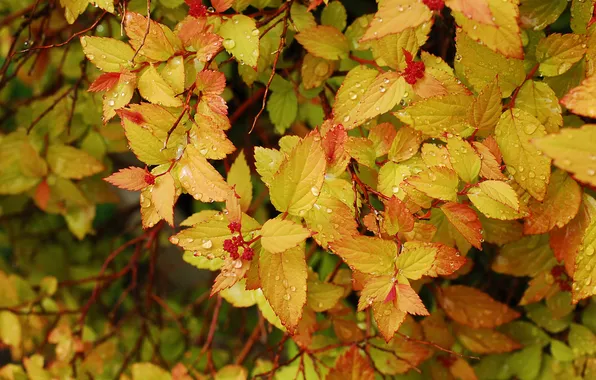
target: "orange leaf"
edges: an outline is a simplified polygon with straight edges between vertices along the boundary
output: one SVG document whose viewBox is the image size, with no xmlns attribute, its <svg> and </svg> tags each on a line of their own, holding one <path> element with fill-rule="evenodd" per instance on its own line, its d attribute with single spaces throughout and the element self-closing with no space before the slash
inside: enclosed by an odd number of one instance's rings
<svg viewBox="0 0 596 380">
<path fill-rule="evenodd" d="M 90 92 L 98 92 L 107 91 L 114 87 L 118 82 L 122 73 L 114 72 L 108 72 L 110 73 L 105 73 L 99 76 L 90 86 L 88 90 Z"/>
<path fill-rule="evenodd" d="M 231 7 L 234 1 L 232 0 L 212 0 L 211 3 L 212 5 L 218 13 L 224 12 Z"/>
<path fill-rule="evenodd" d="M 413 231 L 415 220 L 412 214 L 407 208 L 405 203 L 398 199 L 397 197 L 393 196 L 390 200 L 386 202 L 386 206 L 383 224 L 384 222 L 384 227 L 390 235 L 394 235 L 398 232 L 408 232 Z"/>
<path fill-rule="evenodd" d="M 575 114 L 593 118 L 596 118 L 596 107 L 594 107 L 594 100 L 596 97 L 596 75 L 592 75 L 584 80 L 580 85 L 572 89 L 561 99 L 560 103 L 562 104 Z"/>
<path fill-rule="evenodd" d="M 468 349 L 473 352 L 481 354 L 500 353 L 509 352 L 521 348 L 520 344 L 502 333 L 489 329 L 484 328 L 476 329 L 460 325 L 455 325 L 454 328 L 456 336 L 461 343 Z"/>
<path fill-rule="evenodd" d="M 457 322 L 475 328 L 492 328 L 511 321 L 518 318 L 520 314 L 506 305 L 496 301 L 485 293 L 477 289 L 461 285 L 455 285 L 441 289 L 438 295 L 438 302 L 448 316 Z"/>
<path fill-rule="evenodd" d="M 348 138 L 347 133 L 342 124 L 333 125 L 329 130 L 323 137 L 322 142 L 322 146 L 325 153 L 326 159 L 330 166 L 338 162 L 346 156 L 344 145 Z"/>
<path fill-rule="evenodd" d="M 126 119 L 136 124 L 140 125 L 146 122 L 142 114 L 138 112 L 123 108 L 123 109 L 116 110 L 116 112 L 122 120 Z"/>
<path fill-rule="evenodd" d="M 40 209 L 45 211 L 47 207 L 50 198 L 51 192 L 50 188 L 45 178 L 37 187 L 35 191 L 34 198 L 35 203 Z"/>
<path fill-rule="evenodd" d="M 334 369 L 333 367 L 325 379 L 329 380 L 372 380 L 375 378 L 373 369 L 368 360 L 361 355 L 357 346 L 352 346 L 349 350 L 340 356 L 337 360 Z"/>
<path fill-rule="evenodd" d="M 461 268 L 466 263 L 467 259 L 461 255 L 456 249 L 440 243 L 434 243 L 437 248 L 435 260 L 432 267 L 427 274 L 429 276 L 445 276 L 450 275 Z"/>
<path fill-rule="evenodd" d="M 460 12 L 468 18 L 484 24 L 495 25 L 495 23 L 493 20 L 493 15 L 490 8 L 487 0 L 446 0 L 445 4 L 453 10 Z"/>
<path fill-rule="evenodd" d="M 221 72 L 210 70 L 203 70 L 198 73 L 196 79 L 196 89 L 201 92 L 205 95 L 220 95 L 224 90 L 226 86 L 226 80 L 224 74 Z"/>
<path fill-rule="evenodd" d="M 397 284 L 398 292 L 397 300 L 399 309 L 409 314 L 418 315 L 430 315 L 426 308 L 419 296 L 411 286 L 404 284 Z"/>
<path fill-rule="evenodd" d="M 440 208 L 445 214 L 450 223 L 461 233 L 468 242 L 478 249 L 482 250 L 482 226 L 477 214 L 469 205 L 452 202 L 448 202 Z"/>
<path fill-rule="evenodd" d="M 152 200 L 159 216 L 165 220 L 170 226 L 174 226 L 174 214 L 175 192 L 176 190 L 174 180 L 171 174 L 168 172 L 157 178 L 151 193 L 152 195 Z"/>
<path fill-rule="evenodd" d="M 155 180 L 152 174 L 141 168 L 137 167 L 130 167 L 128 168 L 122 169 L 108 177 L 104 178 L 105 181 L 111 183 L 111 184 L 120 188 L 132 191 L 139 191 L 154 183 Z"/>
</svg>

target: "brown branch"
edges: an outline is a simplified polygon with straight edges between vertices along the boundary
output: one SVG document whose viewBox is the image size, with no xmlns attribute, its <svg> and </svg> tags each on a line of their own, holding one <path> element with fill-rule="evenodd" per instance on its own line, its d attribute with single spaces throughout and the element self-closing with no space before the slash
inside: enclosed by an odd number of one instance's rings
<svg viewBox="0 0 596 380">
<path fill-rule="evenodd" d="M 207 352 L 212 342 L 215 332 L 217 325 L 217 321 L 222 302 L 222 297 L 218 293 L 216 303 L 208 333 L 207 339 L 201 351 L 203 353 Z"/>
<path fill-rule="evenodd" d="M 263 318 L 259 312 L 259 320 L 256 325 L 241 351 L 236 359 L 235 364 L 240 365 L 244 360 L 249 353 L 252 347 L 258 338 L 261 331 L 261 321 Z"/>
<path fill-rule="evenodd" d="M 151 3 L 151 0 L 147 0 L 147 9 L 146 7 L 147 13 L 147 20 L 146 29 L 142 40 L 140 45 L 139 45 L 138 49 L 136 49 L 134 54 L 131 60 L 134 64 L 134 61 L 139 52 L 143 47 L 146 41 L 146 39 L 150 31 L 151 21 L 151 11 L 150 7 Z M 125 13 L 123 17 L 126 17 Z"/>
</svg>

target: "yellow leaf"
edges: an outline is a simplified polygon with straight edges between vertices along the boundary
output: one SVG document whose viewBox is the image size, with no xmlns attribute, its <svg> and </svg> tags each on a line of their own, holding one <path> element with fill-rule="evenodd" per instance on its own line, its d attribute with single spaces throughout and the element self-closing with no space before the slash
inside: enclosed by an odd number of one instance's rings
<svg viewBox="0 0 596 380">
<path fill-rule="evenodd" d="M 134 363 L 131 368 L 132 376 L 132 380 L 171 380 L 172 376 L 165 370 L 154 364 L 148 362 L 146 363 Z"/>
<path fill-rule="evenodd" d="M 397 132 L 388 153 L 388 159 L 395 162 L 403 161 L 409 159 L 417 153 L 422 141 L 422 137 L 421 133 L 406 126 L 401 126 Z"/>
<path fill-rule="evenodd" d="M 399 164 L 392 162 L 388 162 L 383 165 L 379 171 L 377 187 L 377 190 L 388 197 L 395 196 L 401 200 L 404 200 L 405 196 L 403 189 L 404 180 L 412 173 L 407 165 Z"/>
<path fill-rule="evenodd" d="M 135 58 L 146 57 L 152 61 L 160 62 L 168 60 L 175 52 L 181 49 L 181 43 L 177 36 L 166 26 L 149 19 L 149 33 L 147 33 L 147 18 L 138 13 L 132 12 L 126 12 L 124 19 L 125 32 L 129 38 L 129 42 L 133 49 L 138 50 L 140 54 Z"/>
<path fill-rule="evenodd" d="M 391 275 L 385 275 L 381 276 L 374 276 L 367 279 L 361 292 L 358 304 L 358 311 L 362 311 L 377 302 L 385 302 L 388 295 L 392 290 L 395 285 L 395 278 Z"/>
<path fill-rule="evenodd" d="M 582 191 L 580 186 L 562 170 L 557 170 L 552 173 L 545 198 L 542 203 L 531 198 L 528 207 L 530 213 L 529 217 L 525 219 L 524 230 L 524 234 L 540 234 L 547 233 L 555 227 L 562 228 L 575 217 L 579 210 L 582 198 Z"/>
<path fill-rule="evenodd" d="M 306 301 L 307 279 L 307 266 L 305 260 L 304 246 L 298 246 L 280 254 L 269 253 L 263 249 L 259 257 L 259 273 L 261 281 L 263 293 L 269 302 L 272 308 L 286 328 L 293 333 L 301 318 Z"/>
<path fill-rule="evenodd" d="M 156 178 L 154 187 L 150 191 L 152 194 L 152 201 L 155 205 L 158 215 L 166 221 L 169 225 L 173 226 L 174 224 L 173 217 L 174 213 L 173 209 L 175 201 L 175 190 L 176 190 L 173 177 L 168 171 L 164 174 Z"/>
<path fill-rule="evenodd" d="M 275 174 L 278 170 L 284 159 L 284 155 L 280 151 L 273 149 L 269 149 L 257 146 L 254 151 L 256 172 L 257 171 L 261 177 L 261 179 L 265 184 L 269 186 L 273 180 Z"/>
<path fill-rule="evenodd" d="M 151 64 L 146 69 L 141 72 L 138 81 L 138 88 L 141 96 L 150 102 L 168 107 L 177 107 L 182 105 L 182 101 L 175 97 L 175 92 Z"/>
<path fill-rule="evenodd" d="M 307 300 L 309 307 L 313 309 L 316 312 L 323 312 L 333 308 L 343 297 L 344 293 L 344 288 L 340 286 L 324 282 L 318 281 L 308 281 L 308 287 Z"/>
<path fill-rule="evenodd" d="M 232 189 L 225 181 L 221 175 L 203 156 L 193 145 L 187 145 L 185 150 L 177 166 L 179 169 L 178 176 L 181 186 L 191 195 L 197 200 L 204 202 L 225 201 L 229 196 L 233 196 Z"/>
<path fill-rule="evenodd" d="M 240 196 L 240 203 L 242 211 L 246 212 L 250 206 L 252 199 L 252 194 L 253 186 L 252 186 L 250 169 L 248 165 L 243 151 L 241 151 L 230 168 L 227 175 L 227 181 L 230 186 L 234 188 L 235 192 Z"/>
<path fill-rule="evenodd" d="M 353 236 L 348 235 L 339 240 L 334 241 L 329 243 L 329 248 L 346 262 L 351 268 L 364 273 L 373 274 L 392 274 L 394 271 L 394 263 L 397 253 L 397 247 L 394 242 L 378 238 L 359 235 Z"/>
<path fill-rule="evenodd" d="M 446 0 L 445 4 L 454 11 L 461 13 L 467 18 L 483 24 L 491 25 L 495 25 L 496 19 L 493 19 L 493 15 L 489 5 L 489 0 Z"/>
<path fill-rule="evenodd" d="M 518 26 L 519 11 L 517 1 L 487 0 L 492 15 L 490 24 L 483 23 L 460 12 L 452 12 L 457 23 L 473 40 L 481 42 L 490 49 L 506 57 L 510 57 L 519 59 L 523 59 L 524 55 L 519 25 Z M 472 0 L 474 3 L 478 4 L 479 0 Z"/>
<path fill-rule="evenodd" d="M 479 183 L 478 186 L 471 188 L 468 192 L 468 197 L 475 207 L 487 217 L 504 220 L 509 220 L 521 218 L 526 214 L 520 211 L 520 206 L 518 197 L 516 193 L 510 185 L 504 182 L 491 180 Z"/>
<path fill-rule="evenodd" d="M 349 45 L 346 37 L 336 28 L 332 26 L 319 25 L 300 32 L 300 33 L 295 36 L 296 40 L 311 54 L 317 57 L 329 60 L 335 60 L 347 58 L 349 51 Z"/>
<path fill-rule="evenodd" d="M 405 319 L 407 313 L 406 313 L 395 306 L 393 302 L 375 302 L 372 306 L 374 318 L 376 322 L 380 333 L 387 342 L 392 339 L 395 333 L 400 327 Z"/>
<path fill-rule="evenodd" d="M 571 19 L 570 26 L 574 33 L 583 34 L 587 33 L 587 27 L 590 21 L 593 14 L 593 10 L 595 5 L 593 1 L 576 0 L 572 0 L 571 8 L 570 11 L 571 15 Z M 566 7 L 565 0 L 559 0 L 564 10 Z"/>
<path fill-rule="evenodd" d="M 415 27 L 431 20 L 432 13 L 428 7 L 420 1 L 414 0 L 384 0 L 379 2 L 379 8 L 368 28 L 361 41 L 365 41 L 373 39 L 377 39 L 387 35 L 397 33 L 411 27 Z"/>
<path fill-rule="evenodd" d="M 481 168 L 481 160 L 480 158 L 470 143 L 458 137 L 452 137 L 447 139 L 447 149 L 449 153 L 452 167 L 462 180 L 468 183 L 473 183 L 476 181 Z"/>
<path fill-rule="evenodd" d="M 323 58 L 320 58 L 308 53 L 304 58 L 301 68 L 301 73 L 302 83 L 305 89 L 312 89 L 320 86 L 336 71 L 337 65 L 337 61 L 330 61 Z"/>
<path fill-rule="evenodd" d="M 584 36 L 576 34 L 562 34 L 554 33 L 541 40 L 536 47 L 536 60 L 540 63 L 539 72 L 545 76 L 555 76 L 563 74 L 567 71 L 577 62 L 582 59 L 587 49 L 587 45 Z"/>
<path fill-rule="evenodd" d="M 179 94 L 184 92 L 185 84 L 185 71 L 184 60 L 182 56 L 176 56 L 169 59 L 162 69 L 160 73 L 162 77 L 169 86 L 173 89 L 175 94 Z"/>
<path fill-rule="evenodd" d="M 73 24 L 75 22 L 79 15 L 83 13 L 89 4 L 89 0 L 60 0 L 60 4 L 64 9 L 64 15 L 66 19 L 69 24 Z"/>
<path fill-rule="evenodd" d="M 345 234 L 358 234 L 357 225 L 352 211 L 348 205 L 332 194 L 327 185 L 324 185 L 320 195 L 317 201 L 304 217 L 308 227 L 312 231 L 317 233 L 313 235 L 313 238 L 321 247 L 326 249 L 328 243 L 339 239 Z"/>
<path fill-rule="evenodd" d="M 450 202 L 442 206 L 441 209 L 449 221 L 464 237 L 467 241 L 478 249 L 482 250 L 482 243 L 483 239 L 482 234 L 482 226 L 477 214 L 468 204 L 462 204 Z"/>
<path fill-rule="evenodd" d="M 130 148 L 139 160 L 149 165 L 158 165 L 166 163 L 168 159 L 162 150 L 164 144 L 148 130 L 133 122 L 126 118 L 123 118 L 122 123 Z"/>
<path fill-rule="evenodd" d="M 235 15 L 225 21 L 219 29 L 218 33 L 224 40 L 222 44 L 225 49 L 236 58 L 236 60 L 242 64 L 245 64 L 251 67 L 256 67 L 259 56 L 259 32 L 253 19 L 247 16 L 241 15 Z"/>
<path fill-rule="evenodd" d="M 474 89 L 478 92 L 495 79 L 495 75 L 498 74 L 498 83 L 504 97 L 508 97 L 518 86 L 522 84 L 526 76 L 523 61 L 518 59 L 511 58 L 507 58 L 476 42 L 463 31 L 458 30 L 456 35 L 457 49 L 454 63 L 456 71 L 463 74 Z"/>
<path fill-rule="evenodd" d="M 570 91 L 561 99 L 561 104 L 562 104 L 575 114 L 593 118 L 596 118 L 596 75 L 592 75 L 581 82 L 581 84 Z"/>
<path fill-rule="evenodd" d="M 547 133 L 555 133 L 559 131 L 559 127 L 563 126 L 562 110 L 557 97 L 552 89 L 546 83 L 529 80 L 522 85 L 515 101 L 515 107 L 526 111 L 539 120 L 545 127 Z"/>
<path fill-rule="evenodd" d="M 84 52 L 87 58 L 100 69 L 106 72 L 120 72 L 122 68 L 127 68 L 132 66 L 131 60 L 134 55 L 134 50 L 125 42 L 110 38 L 97 37 L 91 36 L 82 36 L 80 40 Z"/>
<path fill-rule="evenodd" d="M 104 168 L 102 163 L 84 151 L 67 145 L 50 145 L 47 152 L 47 161 L 51 171 L 57 175 L 64 178 L 80 179 L 101 172 Z"/>
<path fill-rule="evenodd" d="M 374 58 L 378 65 L 383 66 L 387 66 L 398 71 L 405 69 L 406 65 L 405 55 L 403 49 L 415 55 L 427 39 L 432 26 L 431 21 L 420 25 L 414 28 L 408 28 L 398 33 L 385 36 L 379 39 L 374 39 L 364 44 L 369 44 Z"/>
<path fill-rule="evenodd" d="M 123 72 L 120 76 L 117 84 L 103 95 L 103 118 L 104 124 L 116 115 L 116 110 L 126 106 L 131 100 L 137 85 L 137 79 L 135 74 L 130 72 Z"/>
<path fill-rule="evenodd" d="M 378 71 L 362 65 L 359 65 L 349 71 L 336 94 L 335 100 L 333 107 L 334 122 L 337 124 L 342 124 L 348 129 L 354 123 L 350 123 L 350 113 L 360 101 L 359 97 L 363 95 L 366 90 L 378 75 Z"/>
<path fill-rule="evenodd" d="M 321 145 L 320 137 L 317 133 L 313 133 L 301 141 L 292 151 L 288 157 L 284 160 L 270 185 L 270 195 L 272 203 L 279 212 L 287 212 L 293 215 L 303 216 L 315 203 L 319 194 L 323 184 L 326 165 L 325 155 Z"/>
<path fill-rule="evenodd" d="M 435 245 L 431 243 L 417 242 L 405 242 L 402 247 L 402 250 L 397 259 L 396 264 L 400 274 L 412 280 L 418 280 L 430 270 L 435 260 L 437 254 L 437 250 Z"/>
<path fill-rule="evenodd" d="M 577 254 L 575 261 L 575 270 L 573 276 L 573 284 L 572 289 L 573 303 L 577 303 L 580 300 L 596 294 L 596 290 L 594 281 L 596 281 L 596 255 L 594 254 L 596 250 L 596 200 L 587 194 L 584 197 L 584 207 L 590 221 L 588 226 L 583 234 L 582 243 Z"/>
<path fill-rule="evenodd" d="M 21 343 L 22 335 L 21 323 L 18 316 L 9 311 L 2 311 L 0 314 L 0 340 L 9 347 L 11 347 L 16 350 L 18 349 Z"/>
<path fill-rule="evenodd" d="M 455 171 L 444 167 L 435 166 L 407 179 L 407 183 L 413 186 L 418 190 L 433 198 L 449 201 L 456 201 L 459 181 L 458 177 Z"/>
<path fill-rule="evenodd" d="M 264 249 L 271 253 L 281 253 L 297 246 L 310 236 L 310 232 L 304 227 L 289 220 L 275 219 L 269 219 L 262 227 L 260 232 L 261 238 L 261 243 Z"/>
<path fill-rule="evenodd" d="M 477 128 L 476 136 L 481 137 L 486 137 L 492 133 L 499 119 L 502 112 L 502 106 L 501 101 L 502 95 L 498 83 L 498 76 L 492 81 L 487 83 L 485 87 L 481 90 L 470 109 L 470 113 L 469 117 L 471 124 Z"/>
<path fill-rule="evenodd" d="M 506 111 L 502 114 L 495 131 L 496 139 L 509 172 L 513 175 L 516 181 L 535 198 L 540 201 L 544 198 L 551 171 L 551 160 L 545 156 L 532 144 L 531 140 L 546 135 L 545 128 L 537 119 L 525 111 L 515 108 Z"/>
</svg>

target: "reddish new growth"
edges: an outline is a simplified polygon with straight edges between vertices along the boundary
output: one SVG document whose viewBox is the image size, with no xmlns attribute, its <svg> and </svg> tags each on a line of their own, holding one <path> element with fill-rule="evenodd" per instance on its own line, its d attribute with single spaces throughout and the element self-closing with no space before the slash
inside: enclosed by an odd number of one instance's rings
<svg viewBox="0 0 596 380">
<path fill-rule="evenodd" d="M 551 275 L 552 275 L 562 291 L 571 291 L 572 289 L 570 283 L 570 279 L 565 272 L 565 268 L 562 266 L 554 266 L 551 270 Z"/>
<path fill-rule="evenodd" d="M 186 4 L 190 7 L 188 14 L 193 17 L 202 17 L 207 15 L 207 7 L 203 5 L 201 0 L 185 0 Z"/>
<path fill-rule="evenodd" d="M 424 76 L 425 66 L 423 62 L 414 62 L 412 54 L 408 50 L 402 49 L 406 59 L 406 67 L 403 73 L 403 77 L 405 78 L 406 82 L 412 85 L 416 83 L 418 79 L 420 79 Z"/>
<path fill-rule="evenodd" d="M 244 241 L 241 231 L 241 224 L 237 222 L 231 222 L 228 226 L 229 230 L 233 233 L 237 233 L 240 235 L 234 236 L 230 239 L 226 239 L 223 243 L 224 250 L 230 253 L 231 258 L 235 260 L 241 258 L 244 260 L 253 260 L 254 252 L 250 245 L 252 241 L 248 242 Z M 239 254 L 239 248 L 242 247 L 242 255 Z"/>
<path fill-rule="evenodd" d="M 145 182 L 149 185 L 153 185 L 155 182 L 155 177 L 154 175 L 147 171 L 144 178 Z"/>
<path fill-rule="evenodd" d="M 436 358 L 439 363 L 446 368 L 450 368 L 457 360 L 457 357 L 450 355 L 452 356 L 444 355 L 440 355 L 436 357 Z"/>
<path fill-rule="evenodd" d="M 441 11 L 445 5 L 444 0 L 423 0 L 423 3 L 429 7 L 431 11 Z"/>
</svg>

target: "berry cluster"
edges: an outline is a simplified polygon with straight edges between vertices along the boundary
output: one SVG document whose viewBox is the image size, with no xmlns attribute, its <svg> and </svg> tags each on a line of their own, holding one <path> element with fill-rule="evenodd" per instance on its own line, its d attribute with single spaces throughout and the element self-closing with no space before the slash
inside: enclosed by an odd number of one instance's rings
<svg viewBox="0 0 596 380">
<path fill-rule="evenodd" d="M 552 275 L 562 291 L 571 291 L 572 289 L 569 276 L 565 273 L 565 269 L 564 266 L 554 266 L 551 270 L 551 275 Z"/>
<path fill-rule="evenodd" d="M 207 15 L 207 10 L 208 12 L 207 6 L 203 5 L 201 0 L 185 0 L 186 4 L 190 7 L 188 14 L 193 17 L 202 17 Z"/>
<path fill-rule="evenodd" d="M 429 7 L 431 11 L 441 11 L 445 5 L 444 0 L 423 0 L 423 3 Z"/>
<path fill-rule="evenodd" d="M 424 62 L 414 62 L 412 54 L 408 50 L 402 49 L 405 56 L 406 62 L 406 67 L 403 73 L 403 76 L 407 83 L 413 85 L 420 79 L 424 76 L 425 66 Z"/>
<path fill-rule="evenodd" d="M 252 260 L 254 254 L 254 250 L 250 246 L 250 242 L 246 242 L 243 237 L 241 233 L 241 224 L 237 222 L 231 222 L 228 226 L 230 232 L 240 234 L 228 239 L 224 240 L 223 245 L 224 250 L 230 253 L 231 258 L 235 260 L 241 258 L 244 260 Z M 239 253 L 239 248 L 242 248 L 242 254 Z"/>
</svg>

